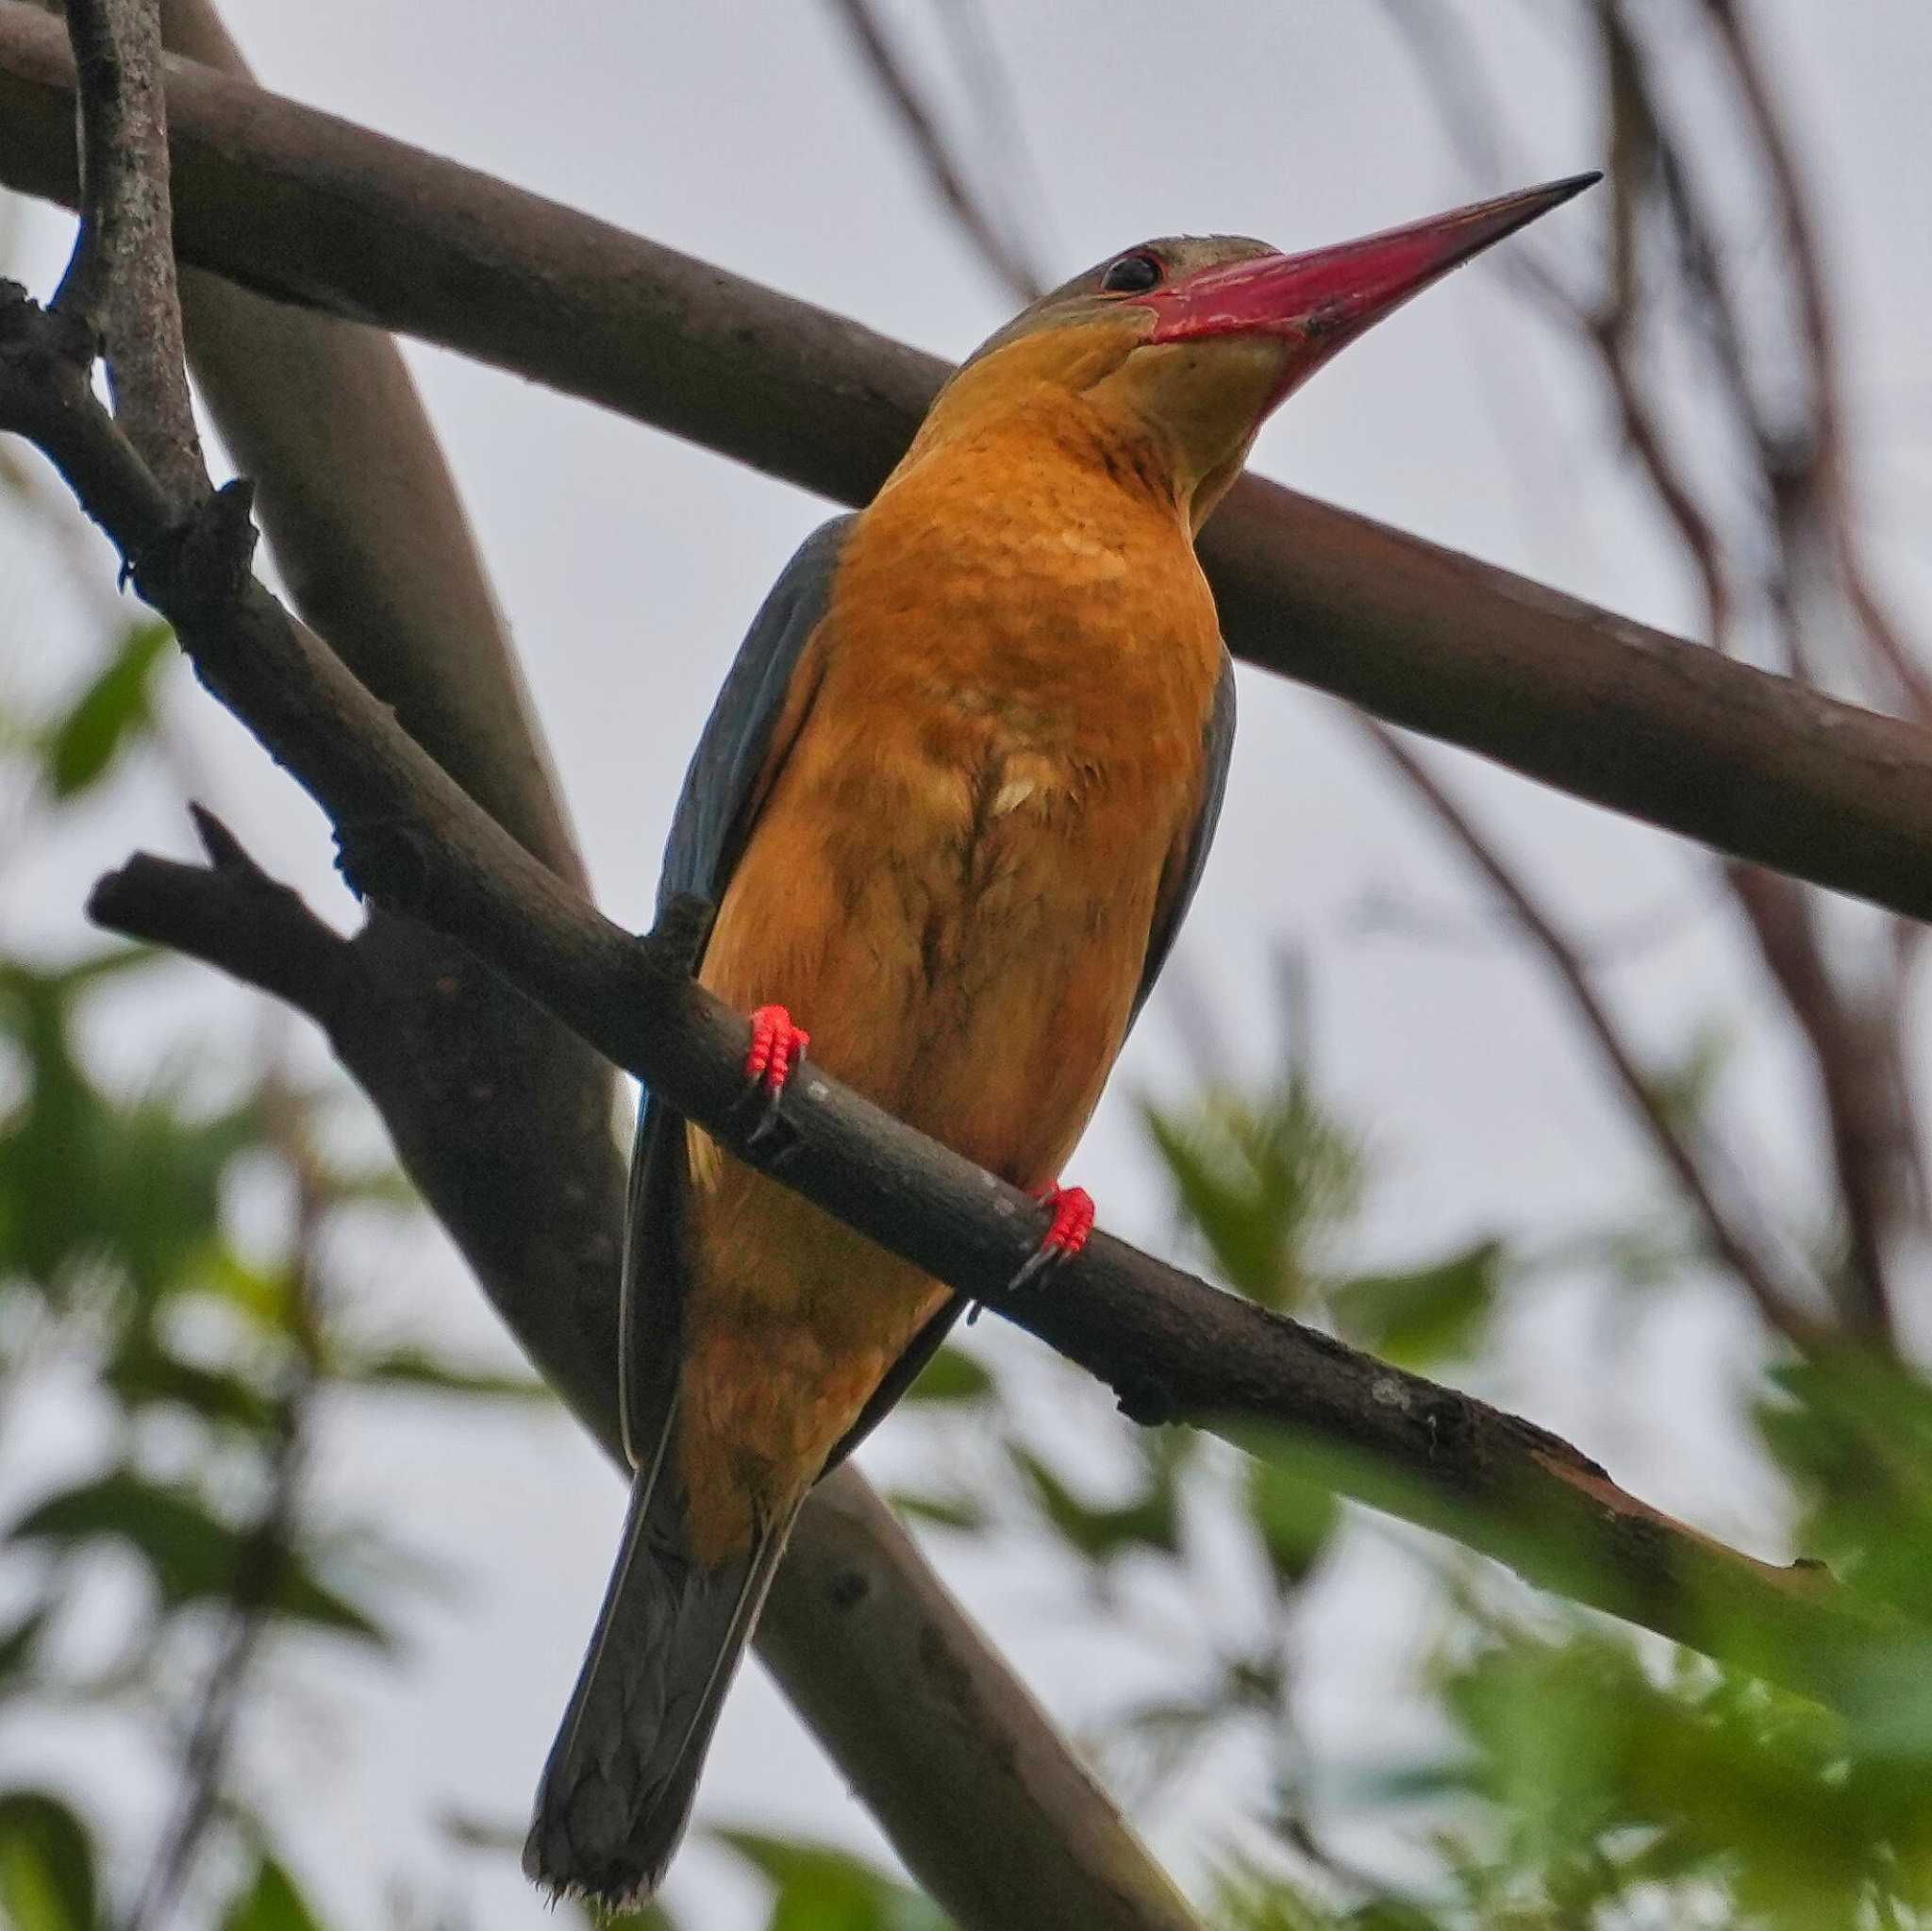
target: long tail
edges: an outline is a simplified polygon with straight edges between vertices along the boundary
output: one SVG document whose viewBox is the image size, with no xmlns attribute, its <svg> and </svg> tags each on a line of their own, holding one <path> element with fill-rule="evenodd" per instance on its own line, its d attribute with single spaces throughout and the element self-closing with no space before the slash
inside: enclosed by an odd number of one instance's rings
<svg viewBox="0 0 1932 1931">
<path fill-rule="evenodd" d="M 591 1643 L 541 1780 L 522 1863 L 528 1877 L 557 1892 L 581 1895 L 613 1908 L 641 1901 L 656 1889 L 686 1827 L 698 1774 L 722 1700 L 756 1621 L 796 1511 L 764 1530 L 748 1553 L 710 1571 L 698 1568 L 686 1552 L 676 1480 L 647 1467 L 634 1482 L 625 1530 Z"/>
</svg>

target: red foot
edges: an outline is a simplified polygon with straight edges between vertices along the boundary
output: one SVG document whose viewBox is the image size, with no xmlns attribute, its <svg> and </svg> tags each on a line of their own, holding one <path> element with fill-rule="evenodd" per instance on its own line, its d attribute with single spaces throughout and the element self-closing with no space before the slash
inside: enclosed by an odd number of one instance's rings
<svg viewBox="0 0 1932 1931">
<path fill-rule="evenodd" d="M 769 1004 L 755 1010 L 751 1016 L 752 1037 L 744 1066 L 746 1079 L 774 1095 L 780 1091 L 808 1047 L 809 1034 L 794 1025 L 785 1006 Z"/>
<path fill-rule="evenodd" d="M 1053 1221 L 1034 1255 L 1021 1267 L 1008 1286 L 1008 1294 L 1025 1289 L 1078 1254 L 1086 1243 L 1095 1222 L 1095 1206 L 1090 1194 L 1081 1187 L 1062 1188 L 1056 1184 L 1037 1190 L 1035 1197 L 1053 1210 Z"/>
<path fill-rule="evenodd" d="M 784 1006 L 769 1005 L 756 1009 L 751 1016 L 752 1036 L 744 1065 L 745 1078 L 754 1091 L 761 1090 L 766 1097 L 762 1113 L 747 1139 L 753 1146 L 765 1140 L 776 1126 L 783 1090 L 809 1045 L 809 1034 L 795 1025 Z"/>
</svg>

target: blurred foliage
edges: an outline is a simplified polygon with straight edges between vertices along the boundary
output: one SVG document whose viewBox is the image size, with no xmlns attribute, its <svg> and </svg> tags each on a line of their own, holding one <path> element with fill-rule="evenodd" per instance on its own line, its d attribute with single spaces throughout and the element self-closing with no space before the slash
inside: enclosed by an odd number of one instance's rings
<svg viewBox="0 0 1932 1931">
<path fill-rule="evenodd" d="M 972 1345 L 942 1350 L 911 1392 L 909 1425 L 973 1446 L 896 1503 L 943 1534 L 1027 1534 L 1056 1552 L 1108 1639 L 1146 1640 L 1165 1687 L 1112 1711 L 1093 1743 L 1118 1784 L 1150 1806 L 1210 1752 L 1246 1750 L 1254 1799 L 1224 1823 L 1201 1893 L 1220 1931 L 1932 1931 L 1932 1389 L 1912 1368 L 1850 1352 L 1749 1376 L 1760 1473 L 1787 1499 L 1798 1546 L 1827 1562 L 1895 1633 L 1814 1662 L 1836 1691 L 1830 1710 L 1609 1622 L 1501 1584 L 1493 1569 L 1420 1535 L 1392 1536 L 1335 1498 L 1336 1452 L 1248 1458 L 1187 1431 L 1112 1428 L 1091 1457 L 1039 1427 Z M 79 1778 L 37 1777 L 0 1790 L 0 1923 L 34 1931 L 136 1924 L 171 1862 L 192 1921 L 224 1931 L 323 1931 L 325 1921 L 231 1758 L 239 1713 L 292 1647 L 396 1660 L 394 1588 L 371 1588 L 385 1553 L 321 1517 L 306 1476 L 320 1394 L 359 1388 L 457 1401 L 543 1398 L 536 1385 L 355 1335 L 330 1304 L 327 1234 L 345 1214 L 406 1201 L 393 1174 L 341 1171 L 319 1153 L 325 1102 L 265 1060 L 220 1088 L 164 1071 L 132 1095 L 101 1074 L 87 1045 L 95 1007 L 159 968 L 142 952 L 113 948 L 59 960 L 0 954 L 0 1428 L 48 1398 L 86 1411 L 89 1452 L 29 1492 L 0 1492 L 0 1703 L 15 1722 L 132 1732 L 175 1797 L 159 1840 L 126 1855 Z M 1439 1249 L 1364 1260 L 1357 1251 L 1376 1160 L 1300 1060 L 1257 1087 L 1209 1077 L 1187 1103 L 1142 1111 L 1188 1247 L 1229 1288 L 1407 1367 L 1482 1389 L 1501 1372 L 1524 1291 L 1558 1276 L 1594 1284 L 1609 1384 L 1624 1364 L 1613 1351 L 1667 1295 L 1708 1285 L 1707 1240 L 1669 1196 L 1645 1197 L 1608 1227 L 1471 1229 Z M 1405 1724 L 1374 1760 L 1320 1763 L 1303 1737 L 1305 1612 L 1353 1552 L 1372 1540 L 1405 1560 L 1422 1640 Z M 80 688 L 44 718 L 0 717 L 1 792 L 30 797 L 35 836 L 118 783 L 154 740 L 167 631 L 130 624 Z M 710 1833 L 764 1888 L 767 1931 L 944 1931 L 935 1907 L 898 1878 L 842 1850 L 742 1829 Z M 1643 1068 L 1645 1094 L 1666 1127 L 1699 1144 L 1744 1032 L 1730 1012 Z M 1842 451 L 1815 426 L 1761 441 L 1764 507 L 1790 524 L 1831 518 Z M 1640 275 L 1614 258 L 1620 304 L 1641 296 L 1673 257 L 1691 285 L 1692 338 L 1726 350 L 1722 285 L 1700 237 L 1661 229 Z M 1609 63 L 1621 196 L 1649 169 L 1682 211 L 1698 207 L 1634 98 L 1641 62 Z M 242 1194 L 289 1202 L 269 1251 L 235 1233 Z M 521 1832 L 495 1824 L 453 1828 L 452 1840 L 494 1860 L 513 1856 Z M 1641 344 L 1629 318 L 1604 309 L 1590 333 L 1612 359 Z M 658 1905 L 608 1921 L 630 1931 L 678 1931 L 675 1913 Z M 1793 384 L 1700 382 L 1714 397 L 1790 391 Z M 1829 541 L 1785 546 L 1819 560 L 1851 554 L 1838 527 Z M 1757 599 L 1771 614 L 1807 608 L 1790 584 Z M 1637 401 L 1670 357 L 1636 357 Z M 1891 967 L 1902 989 L 1914 954 L 1901 937 Z M 1840 1273 L 1840 1231 L 1814 1243 Z M 1636 202 L 1613 233 L 1641 239 Z M 1587 9 L 1610 28 L 1627 9 Z"/>
<path fill-rule="evenodd" d="M 1863 1649 L 1807 1659 L 1839 1692 L 1830 1710 L 1600 1616 L 1524 1591 L 1480 1559 L 1415 1533 L 1391 1534 L 1334 1496 L 1341 1450 L 1279 1442 L 1251 1459 L 1186 1429 L 1119 1429 L 1109 1473 L 1074 1473 L 992 1385 L 965 1388 L 976 1429 L 1001 1444 L 933 1519 L 976 1529 L 1024 1523 L 1057 1550 L 1125 1636 L 1141 1635 L 1183 1687 L 1116 1708 L 1092 1741 L 1115 1785 L 1151 1804 L 1211 1751 L 1257 1751 L 1272 1770 L 1251 1815 L 1229 1817 L 1205 1906 L 1221 1931 L 1635 1931 L 1681 1927 L 1898 1931 L 1932 1921 L 1932 1390 L 1908 1368 L 1851 1355 L 1773 1372 L 1754 1416 L 1767 1477 L 1784 1482 L 1800 1542 L 1897 1625 Z M 1509 1323 L 1525 1289 L 1586 1271 L 1613 1303 L 1694 1279 L 1695 1248 L 1655 1198 L 1635 1201 L 1628 1223 L 1536 1245 L 1492 1233 L 1372 1269 L 1350 1260 L 1374 1172 L 1361 1138 L 1297 1061 L 1271 1084 L 1239 1090 L 1210 1080 L 1185 1105 L 1142 1109 L 1174 1199 L 1180 1236 L 1230 1288 L 1414 1369 L 1479 1388 L 1501 1370 Z M 1405 1552 L 1427 1640 L 1410 1690 L 1413 1750 L 1373 1765 L 1315 1763 L 1302 1735 L 1296 1635 L 1302 1611 L 1351 1542 L 1367 1536 Z M 1717 1035 L 1700 1034 L 1670 1089 L 1689 1126 L 1712 1101 Z M 774 1926 L 887 1923 L 893 1889 L 879 1877 L 860 1916 L 774 1915 Z M 1401 1472 L 1357 1469 L 1349 1486 L 1373 1493 L 1402 1485 Z M 1380 1843 L 1400 1878 L 1334 1848 Z M 1750 1654 L 1750 1638 L 1734 1629 L 1719 1644 Z"/>
<path fill-rule="evenodd" d="M 726 1830 L 714 1834 L 765 1880 L 773 1895 L 766 1931 L 947 1931 L 947 1921 L 924 1895 L 842 1850 L 742 1830 Z"/>
<path fill-rule="evenodd" d="M 1404 1538 L 1429 1634 L 1408 1752 L 1370 1765 L 1318 1765 L 1300 1734 L 1302 1611 L 1365 1526 L 1335 1498 L 1333 1452 L 1247 1457 L 1184 1429 L 1114 1429 L 1098 1461 L 1045 1439 L 974 1343 L 942 1349 L 908 1396 L 909 1423 L 977 1452 L 927 1457 L 941 1485 L 897 1494 L 908 1514 L 947 1534 L 1029 1534 L 1054 1548 L 1113 1628 L 1158 1646 L 1170 1687 L 1115 1708 L 1093 1742 L 1118 1784 L 1151 1804 L 1211 1751 L 1242 1746 L 1268 1768 L 1249 1816 L 1229 1816 L 1203 1904 L 1221 1931 L 1641 1931 L 1649 1925 L 1886 1931 L 1932 1924 L 1932 1392 L 1909 1369 L 1851 1354 L 1773 1372 L 1753 1415 L 1767 1469 L 1784 1482 L 1802 1543 L 1897 1620 L 1895 1639 L 1820 1661 L 1840 1692 L 1830 1711 L 1586 1613 L 1498 1589 L 1484 1564 Z M 0 1704 L 52 1734 L 113 1723 L 134 1733 L 170 1799 L 158 1839 L 130 1856 L 82 1779 L 35 1776 L 0 1790 L 0 1922 L 33 1931 L 142 1925 L 158 1883 L 182 1900 L 173 1921 L 227 1931 L 324 1931 L 328 1921 L 234 1760 L 241 1715 L 294 1647 L 396 1660 L 394 1553 L 321 1516 L 306 1477 L 321 1395 L 354 1389 L 455 1403 L 546 1400 L 534 1381 L 450 1362 L 416 1342 L 357 1333 L 330 1292 L 329 1236 L 345 1216 L 407 1208 L 399 1178 L 326 1157 L 328 1092 L 304 1089 L 270 1056 L 249 1065 L 184 1039 L 131 1090 L 99 1070 L 96 1014 L 167 969 L 140 949 L 93 947 L 62 958 L 0 954 L 0 1423 L 84 1389 L 88 1449 L 0 1503 Z M 1626 1222 L 1541 1243 L 1494 1230 L 1367 1266 L 1356 1257 L 1375 1162 L 1301 1061 L 1257 1088 L 1208 1079 L 1186 1104 L 1142 1109 L 1186 1244 L 1233 1290 L 1414 1369 L 1482 1385 L 1525 1287 L 1583 1269 L 1616 1301 L 1654 1295 L 1690 1278 L 1697 1244 L 1655 1199 L 1636 1202 Z M 7 786 L 45 836 L 138 768 L 157 728 L 153 691 L 166 635 L 138 624 L 53 716 L 0 720 Z M 711 1833 L 765 1888 L 765 1931 L 945 1931 L 936 1908 L 900 1878 L 838 1848 L 738 1828 Z M 1723 1045 L 1707 1031 L 1655 1084 L 1688 1132 L 1714 1102 Z M 495 1860 L 514 1852 L 515 1828 L 474 1826 L 451 1838 Z M 659 1904 L 610 1921 L 632 1931 L 679 1931 L 675 1911 Z M 1333 1847 L 1379 1844 L 1400 1876 Z"/>
<path fill-rule="evenodd" d="M 1411 1543 L 1435 1592 L 1418 1730 L 1440 1744 L 1318 1797 L 1295 1727 L 1295 1681 L 1277 1620 L 1257 1619 L 1273 1645 L 1218 1656 L 1195 1697 L 1124 1712 L 1122 1726 L 1182 1734 L 1195 1749 L 1227 1727 L 1259 1720 L 1276 1756 L 1270 1852 L 1230 1851 L 1213 1902 L 1227 1931 L 1399 1926 L 1467 1931 L 1681 1925 L 1861 1931 L 1932 1924 L 1932 1387 L 1908 1367 L 1846 1353 L 1774 1373 L 1755 1416 L 1766 1460 L 1787 1482 L 1803 1548 L 1824 1560 L 1877 1612 L 1898 1612 L 1897 1632 L 1810 1662 L 1838 1691 L 1829 1709 L 1587 1612 L 1491 1587 L 1484 1564 Z M 1148 1109 L 1152 1141 L 1167 1164 L 1185 1233 L 1237 1288 L 1414 1368 L 1478 1382 L 1514 1289 L 1548 1269 L 1494 1236 L 1401 1269 L 1355 1273 L 1335 1263 L 1365 1176 L 1336 1151 L 1357 1143 L 1294 1067 L 1274 1090 L 1235 1097 L 1215 1090 L 1178 1114 Z M 1353 1512 L 1336 1504 L 1312 1458 L 1306 1481 L 1277 1459 L 1224 1467 L 1196 1448 L 1174 1563 L 1186 1565 L 1191 1515 L 1238 1522 L 1290 1613 L 1347 1533 Z M 1431 1880 L 1400 1886 L 1335 1857 L 1325 1846 L 1334 1823 L 1370 1822 L 1432 1852 Z M 1709 1101 L 1715 1051 L 1704 1040 L 1688 1058 L 1697 1073 L 1672 1085 L 1690 1123 Z M 1645 1271 L 1605 1269 L 1608 1292 L 1651 1292 L 1659 1278 L 1685 1279 L 1683 1257 Z M 1651 1228 L 1647 1205 L 1627 1235 L 1591 1237 L 1586 1251 L 1671 1251 Z M 1078 1561 L 1099 1560 L 1091 1534 L 1043 1514 Z"/>
<path fill-rule="evenodd" d="M 95 1931 L 104 1924 L 203 1923 L 228 1931 L 323 1931 L 316 1903 L 275 1848 L 275 1818 L 257 1805 L 233 1758 L 240 1713 L 277 1658 L 299 1647 L 388 1656 L 394 1650 L 395 1554 L 355 1526 L 325 1519 L 305 1480 L 318 1400 L 352 1389 L 475 1399 L 549 1397 L 527 1377 L 477 1373 L 423 1348 L 359 1336 L 332 1305 L 326 1251 L 345 1215 L 397 1211 L 411 1199 L 394 1172 L 342 1169 L 323 1152 L 329 1093 L 303 1090 L 266 1051 L 250 1062 L 193 1037 L 171 1041 L 134 1091 L 102 1074 L 92 1042 L 102 1000 L 160 985 L 161 958 L 119 945 L 53 960 L 20 948 L 0 955 L 0 1427 L 58 1407 L 79 1423 L 70 1451 L 25 1477 L 17 1470 L 0 1500 L 0 1705 L 67 1761 L 59 1738 L 139 1737 L 113 1783 L 164 1790 L 161 1840 L 130 1859 L 84 1780 L 43 1777 L 0 1790 L 0 1922 L 23 1931 Z M 45 718 L 0 717 L 0 785 L 19 805 L 22 851 L 61 836 L 66 814 L 97 804 L 153 743 L 155 676 L 171 653 L 167 630 L 145 622 L 128 628 L 93 676 Z"/>
</svg>

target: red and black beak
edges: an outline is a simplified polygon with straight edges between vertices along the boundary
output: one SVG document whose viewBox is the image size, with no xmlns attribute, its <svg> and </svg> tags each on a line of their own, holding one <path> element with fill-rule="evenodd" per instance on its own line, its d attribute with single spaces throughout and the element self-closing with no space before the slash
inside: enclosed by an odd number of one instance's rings
<svg viewBox="0 0 1932 1931">
<path fill-rule="evenodd" d="M 1337 351 L 1453 269 L 1574 197 L 1602 177 L 1595 171 L 1472 206 L 1350 242 L 1292 256 L 1275 254 L 1212 268 L 1141 298 L 1157 316 L 1152 343 L 1183 342 L 1220 336 L 1258 334 L 1281 339 L 1294 346 L 1282 387 L 1271 400 L 1271 408 Z"/>
</svg>

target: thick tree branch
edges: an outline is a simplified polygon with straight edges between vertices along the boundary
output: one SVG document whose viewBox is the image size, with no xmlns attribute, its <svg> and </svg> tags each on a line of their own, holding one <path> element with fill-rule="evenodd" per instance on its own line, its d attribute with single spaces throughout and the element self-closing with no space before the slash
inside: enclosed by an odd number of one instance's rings
<svg viewBox="0 0 1932 1931">
<path fill-rule="evenodd" d="M 905 446 L 943 366 L 858 327 L 467 170 L 216 75 L 176 68 L 169 80 L 176 160 L 176 238 L 185 257 L 273 294 L 415 333 L 634 415 L 848 502 L 866 500 Z M 1480 751 L 1525 774 L 1740 856 L 1924 918 L 1932 914 L 1932 737 L 1251 477 L 1232 494 L 1203 543 L 1231 645 L 1247 658 L 1354 700 L 1389 720 Z M 57 35 L 17 0 L 0 0 L 0 180 L 71 201 L 70 72 Z"/>
<path fill-rule="evenodd" d="M 169 908 L 151 936 L 216 960 L 317 1017 L 387 1123 L 401 1158 L 502 1313 L 582 1411 L 608 1420 L 625 1173 L 612 1132 L 609 1065 L 437 931 L 376 908 L 353 941 L 340 938 L 251 864 L 221 826 L 204 816 L 200 827 L 214 868 L 175 867 L 154 904 Z M 180 287 L 190 357 L 228 446 L 256 480 L 261 516 L 298 606 L 410 732 L 516 839 L 563 878 L 580 884 L 582 868 L 511 647 L 441 450 L 396 347 L 380 332 L 269 301 L 192 269 Z M 1014 1931 L 1079 1923 L 1117 1931 L 1196 1931 L 1191 1912 L 1074 1752 L 855 1471 L 844 1471 L 806 1509 L 759 1632 L 767 1661 L 913 1872 L 961 1924 Z M 245 75 L 240 56 L 207 0 L 161 0 L 162 28 L 176 50 Z M 854 1615 L 847 1559 L 857 1534 L 864 1540 L 863 1616 Z"/>
<path fill-rule="evenodd" d="M 1055 1931 L 1071 1923 L 1104 1931 L 1200 1931 L 1192 1912 L 1089 1771 L 867 1483 L 848 1465 L 815 1490 L 769 1599 L 758 1635 L 761 1656 L 915 1873 L 960 1924 L 1001 1931 Z M 479 1083 L 501 1070 L 467 1053 L 445 1056 L 439 1011 L 460 996 L 449 977 L 427 1000 L 405 997 L 384 958 L 337 937 L 241 856 L 228 833 L 202 816 L 212 869 L 142 856 L 100 885 L 92 909 L 114 930 L 185 953 L 288 1001 L 319 1022 L 377 1106 L 391 1117 L 424 1110 L 412 1040 L 430 1026 L 441 1080 L 473 1105 Z M 487 1145 L 465 1165 L 442 1161 L 432 1204 L 461 1231 L 480 1271 L 544 1290 L 505 1310 L 527 1352 L 618 1466 L 624 1466 L 615 1382 L 616 1220 L 602 1239 L 555 1256 L 544 1253 L 541 1209 L 527 1234 L 494 1232 L 488 1202 L 521 1201 L 518 1174 Z M 545 1130 L 541 1114 L 527 1115 L 523 1131 L 533 1141 Z M 316 966 L 290 972 L 289 956 L 312 954 Z M 460 1128 L 458 1106 L 445 1109 L 446 1132 Z M 520 1103 L 514 1079 L 502 1100 Z"/>
<path fill-rule="evenodd" d="M 1621 1490 L 1581 1453 L 1530 1423 L 1379 1362 L 1100 1236 L 1051 1290 L 1007 1306 L 997 1292 L 1041 1229 L 1036 1204 L 897 1123 L 823 1074 L 813 1074 L 789 1101 L 777 1174 L 891 1248 L 978 1295 L 1110 1384 L 1137 1420 L 1192 1420 L 1255 1447 L 1257 1424 L 1362 1456 L 1329 1469 L 1339 1487 L 1507 1561 L 1532 1579 L 1695 1644 L 1749 1652 L 1753 1667 L 1799 1676 L 1811 1689 L 1839 1645 L 1870 1629 L 1820 1571 L 1758 1564 L 1708 1541 Z M 409 853 L 397 880 L 419 908 L 463 920 L 478 951 L 514 964 L 529 985 L 741 1154 L 754 1157 L 740 1071 L 745 1026 L 681 975 L 677 941 L 631 941 L 537 869 L 524 867 L 440 774 L 380 775 L 399 748 L 344 743 L 326 789 L 358 797 L 400 781 L 423 815 L 392 819 L 382 835 Z M 230 971 L 247 971 L 247 955 L 229 950 L 232 921 L 208 909 L 217 894 L 199 869 L 140 857 L 99 887 L 92 909 L 115 929 L 177 945 Z M 608 1374 L 598 1378 L 589 1420 L 614 1443 L 614 1399 Z M 252 653 L 268 641 L 251 618 L 242 627 Z M 522 875 L 502 879 L 483 871 L 494 858 Z"/>
<path fill-rule="evenodd" d="M 747 1026 L 687 977 L 681 942 L 638 942 L 601 917 L 481 812 L 331 655 L 245 573 L 247 536 L 232 489 L 180 526 L 133 453 L 85 391 L 50 408 L 42 399 L 61 369 L 62 338 L 23 299 L 0 325 L 0 425 L 33 433 L 91 508 L 115 504 L 123 520 L 108 526 L 144 596 L 173 622 L 203 677 L 332 816 L 350 879 L 374 898 L 445 929 L 721 1140 L 891 1250 L 999 1309 L 1110 1384 L 1136 1420 L 1190 1420 L 1250 1440 L 1257 1425 L 1291 1429 L 1357 1453 L 1336 1471 L 1337 1485 L 1441 1528 L 1548 1586 L 1693 1644 L 1749 1656 L 1752 1667 L 1828 1690 L 1834 1663 L 1871 1625 L 1822 1573 L 1760 1564 L 1701 1538 L 1617 1489 L 1592 1461 L 1530 1424 L 1393 1369 L 1097 1235 L 1055 1290 L 1003 1301 L 1003 1286 L 1045 1229 L 1037 1203 L 894 1121 L 822 1073 L 809 1073 L 787 1098 L 787 1134 L 753 1147 L 741 1070 Z M 141 862 L 100 888 L 98 915 L 121 924 L 144 877 Z M 1391 1499 L 1389 1471 L 1406 1478 Z"/>
<path fill-rule="evenodd" d="M 371 689 L 395 707 L 406 727 L 497 820 L 560 874 L 582 883 L 582 866 L 546 745 L 457 488 L 418 391 L 394 343 L 381 332 L 263 299 L 204 271 L 180 275 L 190 368 L 237 466 L 256 483 L 258 516 L 296 607 Z M 170 50 L 248 81 L 253 77 L 208 0 L 161 0 L 162 28 Z"/>
</svg>

